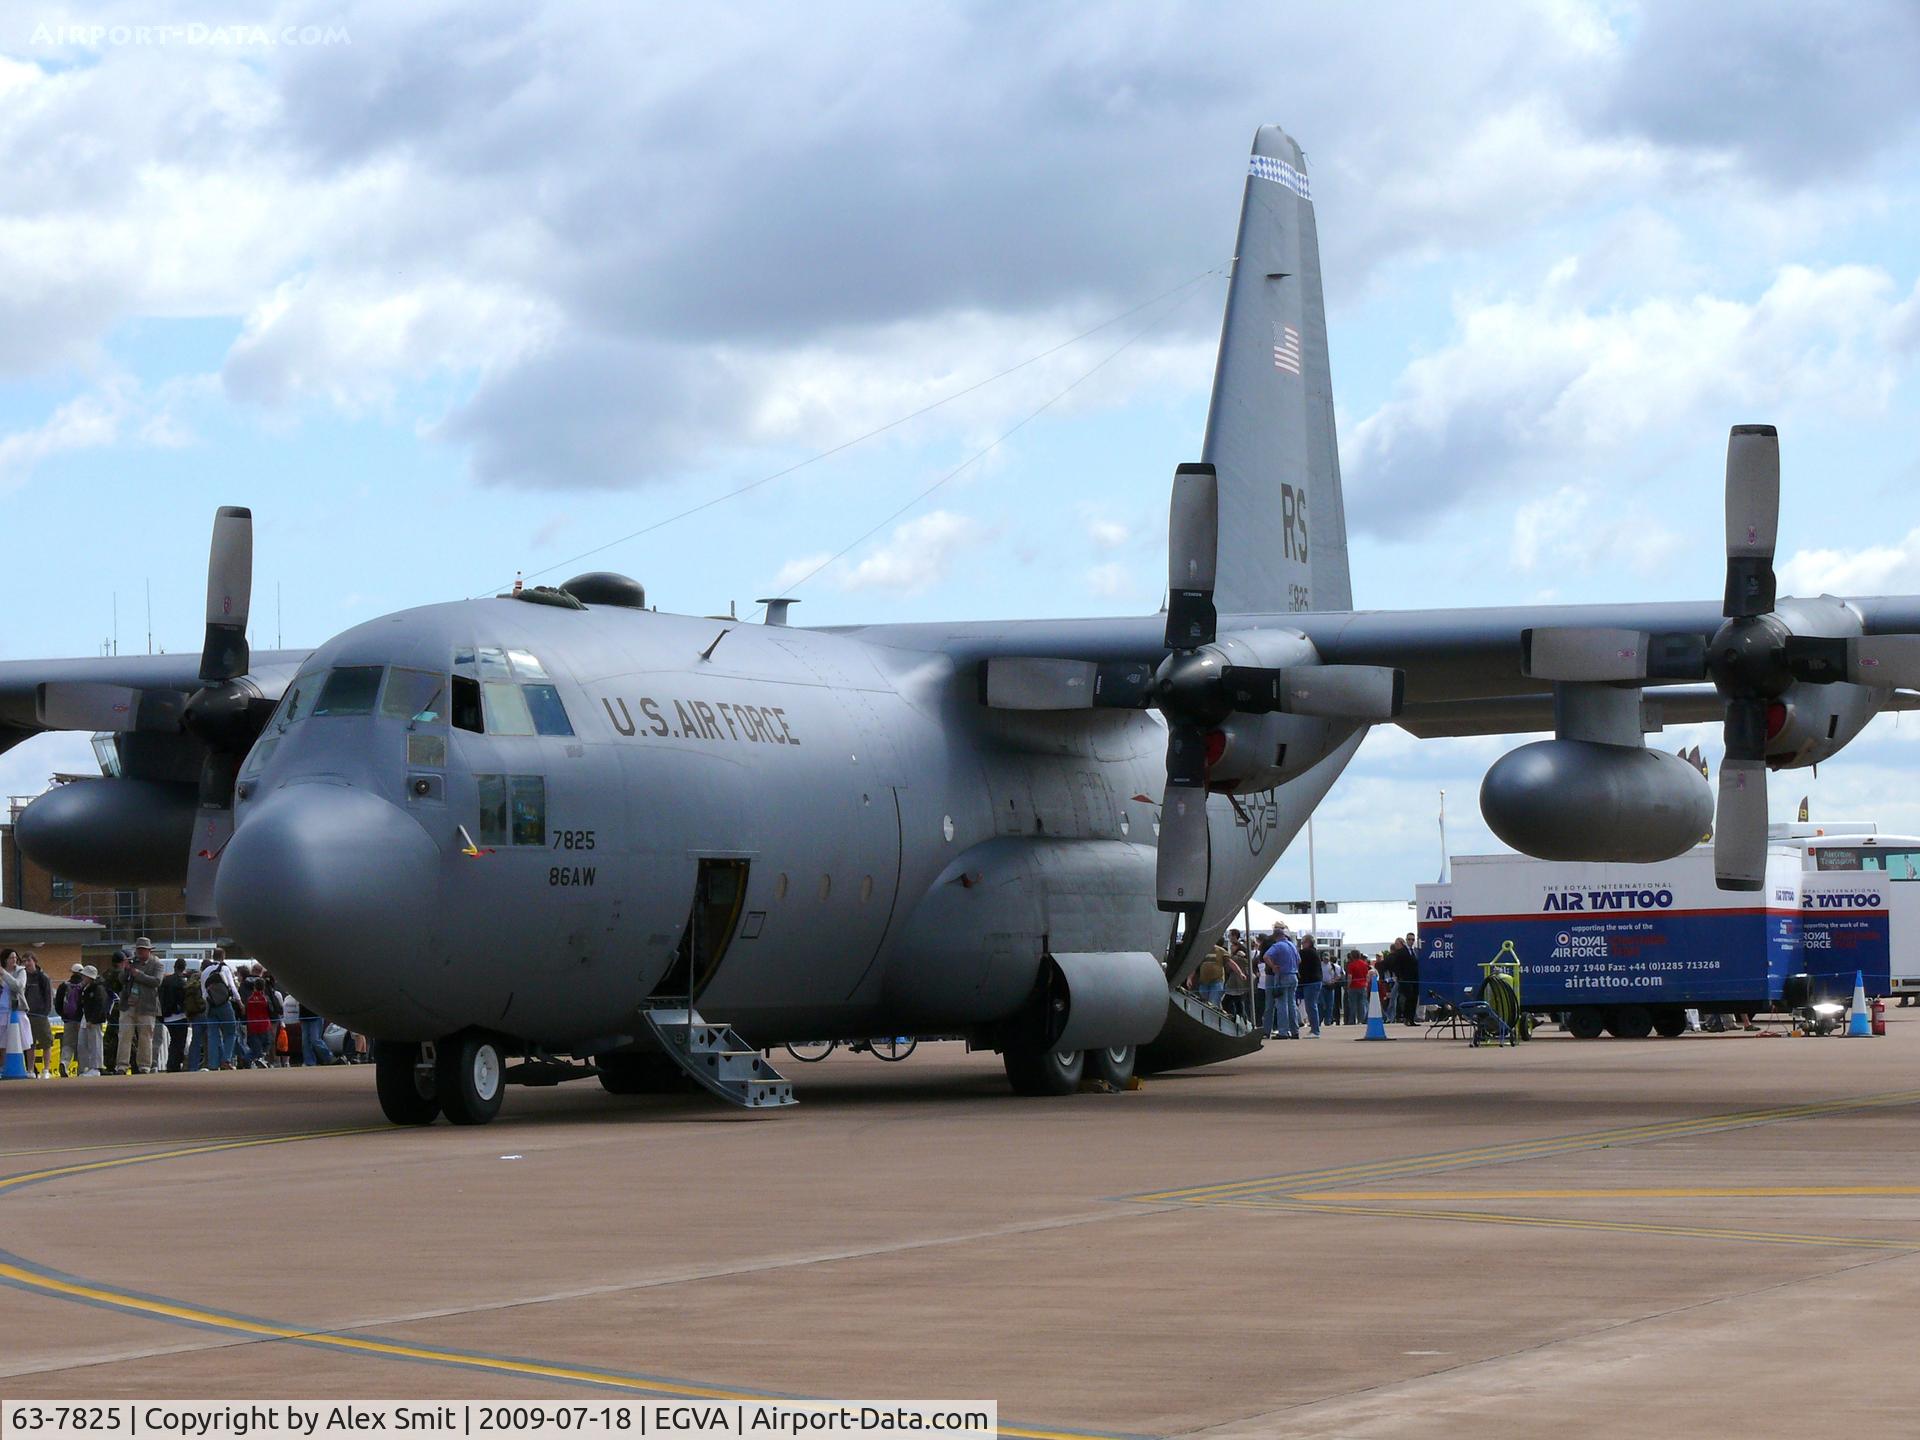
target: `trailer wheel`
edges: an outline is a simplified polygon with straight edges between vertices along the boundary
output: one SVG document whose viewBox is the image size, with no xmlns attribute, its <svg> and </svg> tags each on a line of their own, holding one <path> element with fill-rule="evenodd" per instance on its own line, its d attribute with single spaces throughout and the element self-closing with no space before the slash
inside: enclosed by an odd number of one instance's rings
<svg viewBox="0 0 1920 1440">
<path fill-rule="evenodd" d="M 1594 1007 L 1574 1007 L 1567 1012 L 1566 1025 L 1570 1034 L 1579 1039 L 1594 1039 L 1601 1035 L 1605 1027 L 1602 1013 Z"/>
<path fill-rule="evenodd" d="M 1652 1010 L 1652 1026 L 1658 1034 L 1666 1038 L 1677 1038 L 1685 1033 L 1686 1025 L 1684 1008 L 1675 1006 L 1659 1006 Z"/>
<path fill-rule="evenodd" d="M 1646 1007 L 1638 1006 L 1611 1007 L 1606 1011 L 1604 1023 L 1608 1032 L 1616 1038 L 1635 1039 L 1645 1039 L 1652 1031 L 1654 1023 L 1653 1015 Z"/>
</svg>

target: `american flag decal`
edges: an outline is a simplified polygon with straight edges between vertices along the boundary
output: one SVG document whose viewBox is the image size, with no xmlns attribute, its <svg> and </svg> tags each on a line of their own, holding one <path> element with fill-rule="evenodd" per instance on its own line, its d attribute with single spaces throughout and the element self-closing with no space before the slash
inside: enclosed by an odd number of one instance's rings
<svg viewBox="0 0 1920 1440">
<path fill-rule="evenodd" d="M 1301 375 L 1301 354 L 1300 337 L 1298 331 L 1290 326 L 1275 324 L 1274 366 L 1295 376 Z"/>
</svg>

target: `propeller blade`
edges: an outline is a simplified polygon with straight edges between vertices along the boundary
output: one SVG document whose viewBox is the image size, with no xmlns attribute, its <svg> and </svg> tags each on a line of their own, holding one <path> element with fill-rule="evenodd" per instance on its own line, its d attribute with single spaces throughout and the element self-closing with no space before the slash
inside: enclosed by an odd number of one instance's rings
<svg viewBox="0 0 1920 1440">
<path fill-rule="evenodd" d="M 1727 765 L 1737 761 L 1763 765 L 1767 740 L 1767 701 L 1756 699 L 1730 699 L 1726 706 L 1723 735 L 1724 743 L 1723 773 Z"/>
<path fill-rule="evenodd" d="M 1219 682 L 1226 702 L 1234 712 L 1250 714 L 1266 714 L 1284 708 L 1281 688 L 1285 674 L 1283 670 L 1258 666 L 1224 665 L 1219 670 Z"/>
<path fill-rule="evenodd" d="M 1092 707 L 1098 670 L 1094 662 L 1045 658 L 1015 657 L 991 657 L 983 665 L 984 703 L 991 708 L 1034 711 L 1070 710 Z"/>
<path fill-rule="evenodd" d="M 1171 778 L 1163 793 L 1156 863 L 1157 908 L 1170 912 L 1199 912 L 1206 902 L 1210 865 L 1210 851 L 1207 815 L 1207 792 L 1203 787 L 1173 784 Z"/>
<path fill-rule="evenodd" d="M 1559 682 L 1600 683 L 1652 680 L 1698 681 L 1706 676 L 1706 638 L 1688 634 L 1654 634 L 1623 629 L 1595 628 L 1536 628 L 1521 632 L 1523 673 L 1532 678 Z"/>
<path fill-rule="evenodd" d="M 1213 464 L 1187 463 L 1177 467 L 1170 504 L 1167 647 L 1176 650 L 1194 649 L 1214 641 L 1218 618 L 1213 604 L 1218 546 L 1218 479 Z"/>
<path fill-rule="evenodd" d="M 209 556 L 205 635 L 199 677 L 204 683 L 230 680 L 246 673 L 250 658 L 246 635 L 251 593 L 253 544 L 250 508 L 227 506 L 216 511 Z"/>
<path fill-rule="evenodd" d="M 1727 457 L 1725 506 L 1727 577 L 1723 614 L 1729 618 L 1757 616 L 1772 611 L 1777 597 L 1773 561 L 1777 536 L 1780 487 L 1780 466 L 1777 430 L 1772 425 L 1742 425 L 1731 428 Z"/>
<path fill-rule="evenodd" d="M 143 691 L 132 687 L 90 682 L 47 682 L 36 687 L 36 717 L 40 725 L 52 730 L 128 733 L 138 730 L 176 730 L 186 697 L 170 691 Z"/>
<path fill-rule="evenodd" d="M 1882 688 L 1920 689 L 1920 635 L 1875 635 L 1858 637 L 1847 641 L 1846 678 L 1854 683 Z"/>
<path fill-rule="evenodd" d="M 190 918 L 203 921 L 215 919 L 214 890 L 220 856 L 233 833 L 234 820 L 231 808 L 203 808 L 197 813 L 185 884 L 185 909 Z"/>
<path fill-rule="evenodd" d="M 1281 709 L 1286 713 L 1328 718 L 1362 720 L 1390 720 L 1401 713 L 1404 694 L 1404 672 L 1392 667 L 1336 664 L 1287 668 L 1281 672 Z"/>
<path fill-rule="evenodd" d="M 1722 763 L 1713 837 L 1716 883 L 1722 890 L 1757 891 L 1764 886 L 1769 828 L 1765 762 L 1728 757 Z"/>
<path fill-rule="evenodd" d="M 1142 662 L 1124 662 L 1100 665 L 1096 671 L 1094 705 L 1101 708 L 1147 708 L 1156 674 L 1156 666 Z"/>
<path fill-rule="evenodd" d="M 212 750 L 207 754 L 201 769 L 195 826 L 189 848 L 185 903 L 189 917 L 206 921 L 214 918 L 214 885 L 219 859 L 234 831 L 233 801 L 235 783 L 243 757 Z"/>
</svg>

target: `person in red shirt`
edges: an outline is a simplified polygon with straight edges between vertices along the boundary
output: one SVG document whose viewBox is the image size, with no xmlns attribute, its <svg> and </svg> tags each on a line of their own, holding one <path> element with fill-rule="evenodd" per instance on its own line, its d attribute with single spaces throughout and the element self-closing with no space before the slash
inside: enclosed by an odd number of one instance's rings
<svg viewBox="0 0 1920 1440">
<path fill-rule="evenodd" d="M 271 1003 L 265 983 L 257 979 L 245 1001 L 245 1021 L 247 1037 L 247 1064 L 253 1068 L 266 1068 L 267 1056 L 272 1044 L 274 1026 Z"/>
<path fill-rule="evenodd" d="M 1347 983 L 1345 997 L 1345 1021 L 1349 1024 L 1364 1023 L 1366 1018 L 1367 997 L 1372 966 L 1359 949 L 1350 949 L 1347 953 L 1345 967 Z"/>
</svg>

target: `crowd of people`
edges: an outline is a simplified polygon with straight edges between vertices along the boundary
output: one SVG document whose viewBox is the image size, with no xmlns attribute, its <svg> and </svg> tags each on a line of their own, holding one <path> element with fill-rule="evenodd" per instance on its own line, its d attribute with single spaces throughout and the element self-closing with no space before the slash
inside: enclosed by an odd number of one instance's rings
<svg viewBox="0 0 1920 1440">
<path fill-rule="evenodd" d="M 1203 1000 L 1235 1015 L 1274 1039 L 1319 1038 L 1324 1027 L 1365 1024 L 1369 990 L 1377 978 L 1384 1018 L 1412 1025 L 1418 1023 L 1420 980 L 1417 937 L 1410 933 L 1370 958 L 1357 948 L 1323 950 L 1314 934 L 1295 936 L 1283 922 L 1267 934 L 1247 936 L 1232 928 L 1191 973 L 1186 985 Z"/>
<path fill-rule="evenodd" d="M 326 1040 L 327 1020 L 281 988 L 258 962 L 233 964 L 219 947 L 195 966 L 186 959 L 161 960 L 147 936 L 113 954 L 105 969 L 84 962 L 56 985 L 33 950 L 0 949 L 0 1011 L 18 1010 L 27 1016 L 32 1050 L 27 1058 L 29 1074 L 48 1079 L 60 1068 L 78 1077 L 359 1063 L 370 1057 L 365 1038 L 348 1033 L 336 1051 Z"/>
</svg>

